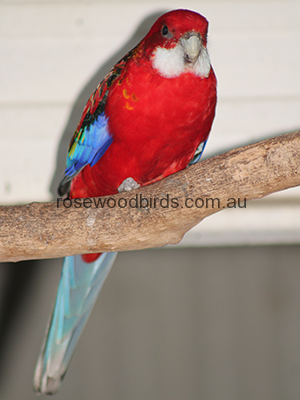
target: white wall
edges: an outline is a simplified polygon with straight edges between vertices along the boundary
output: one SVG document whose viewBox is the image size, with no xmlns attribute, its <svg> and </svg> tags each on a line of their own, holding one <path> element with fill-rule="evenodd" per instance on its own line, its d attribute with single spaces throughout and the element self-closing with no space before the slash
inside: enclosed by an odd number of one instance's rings
<svg viewBox="0 0 300 400">
<path fill-rule="evenodd" d="M 161 11 L 182 7 L 183 3 L 178 1 L 109 1 L 9 1 L 0 1 L 0 119 L 1 123 L 0 140 L 0 203 L 7 204 L 50 200 L 54 194 L 54 187 L 63 171 L 65 153 L 70 139 L 80 117 L 84 103 L 93 87 L 117 60 L 144 35 L 150 24 L 148 17 Z M 212 62 L 218 78 L 218 98 L 217 115 L 205 153 L 206 157 L 246 144 L 300 128 L 300 1 L 185 1 L 184 7 L 200 12 L 210 20 L 209 46 Z M 260 201 L 247 204 L 247 209 L 224 211 L 209 218 L 187 235 L 181 245 L 199 245 L 265 243 L 300 243 L 300 192 L 299 187 Z"/>
</svg>

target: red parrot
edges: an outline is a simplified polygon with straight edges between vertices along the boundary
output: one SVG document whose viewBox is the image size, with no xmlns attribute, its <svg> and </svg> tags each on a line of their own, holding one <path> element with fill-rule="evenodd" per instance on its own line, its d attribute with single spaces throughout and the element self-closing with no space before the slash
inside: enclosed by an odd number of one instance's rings
<svg viewBox="0 0 300 400">
<path fill-rule="evenodd" d="M 89 98 L 69 147 L 65 174 L 59 188 L 60 195 L 69 193 L 70 198 L 98 197 L 151 184 L 183 169 L 199 160 L 210 131 L 215 114 L 216 98 L 216 79 L 207 50 L 208 21 L 198 13 L 187 10 L 174 10 L 163 15 L 156 21 L 144 39 L 111 69 Z M 35 372 L 34 387 L 37 392 L 52 393 L 57 391 L 66 372 L 77 342 L 115 258 L 116 253 L 104 253 L 65 257 L 56 300 Z"/>
</svg>

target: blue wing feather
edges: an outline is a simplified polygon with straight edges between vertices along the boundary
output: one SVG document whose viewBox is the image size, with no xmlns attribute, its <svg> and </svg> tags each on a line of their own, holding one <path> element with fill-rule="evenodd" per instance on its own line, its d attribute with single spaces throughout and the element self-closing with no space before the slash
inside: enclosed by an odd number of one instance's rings
<svg viewBox="0 0 300 400">
<path fill-rule="evenodd" d="M 85 263 L 80 256 L 71 256 L 65 258 L 55 304 L 44 341 L 41 350 L 35 373 L 34 382 L 34 387 L 37 392 L 48 393 L 55 393 L 59 388 L 68 367 L 77 343 L 100 291 L 115 259 L 117 253 L 103 253 L 97 260 L 92 263 Z"/>
<path fill-rule="evenodd" d="M 112 136 L 108 128 L 108 119 L 103 112 L 96 117 L 91 123 L 86 125 L 81 129 L 75 133 L 69 149 L 66 165 L 65 175 L 62 184 L 70 180 L 83 168 L 87 165 L 93 166 L 97 163 L 107 150 L 111 144 L 113 140 Z"/>
<path fill-rule="evenodd" d="M 207 140 L 205 141 L 200 143 L 192 159 L 188 165 L 189 166 L 194 164 L 198 162 L 200 159 L 205 148 L 207 141 Z"/>
</svg>

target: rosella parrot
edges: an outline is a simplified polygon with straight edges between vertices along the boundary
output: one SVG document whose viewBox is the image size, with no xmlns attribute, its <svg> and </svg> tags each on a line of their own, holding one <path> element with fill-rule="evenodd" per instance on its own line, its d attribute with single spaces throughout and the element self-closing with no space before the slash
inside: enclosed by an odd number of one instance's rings
<svg viewBox="0 0 300 400">
<path fill-rule="evenodd" d="M 216 98 L 216 80 L 207 49 L 208 21 L 198 13 L 187 10 L 174 10 L 163 15 L 156 21 L 144 39 L 112 68 L 92 94 L 85 107 L 80 121 L 71 141 L 67 158 L 65 174 L 59 188 L 60 195 L 68 194 L 70 198 L 80 198 L 105 196 L 151 184 L 198 162 L 208 137 L 215 114 Z M 76 345 L 99 293 L 115 259 L 117 253 L 104 253 L 65 257 L 56 300 L 37 364 L 34 380 L 34 387 L 37 392 L 50 394 L 58 391 L 69 364 Z"/>
</svg>

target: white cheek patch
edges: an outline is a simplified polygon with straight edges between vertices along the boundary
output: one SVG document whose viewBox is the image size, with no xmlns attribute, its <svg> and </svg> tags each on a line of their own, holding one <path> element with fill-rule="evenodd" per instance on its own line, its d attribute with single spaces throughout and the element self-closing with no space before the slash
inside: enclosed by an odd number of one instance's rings
<svg viewBox="0 0 300 400">
<path fill-rule="evenodd" d="M 178 45 L 176 47 L 169 49 L 158 47 L 155 51 L 153 57 L 153 67 L 160 72 L 161 75 L 167 78 L 171 78 L 178 77 L 185 69 L 184 55 L 183 51 L 182 46 Z"/>
<path fill-rule="evenodd" d="M 198 58 L 193 65 L 185 61 L 183 49 L 181 45 L 177 43 L 176 47 L 169 49 L 158 47 L 153 54 L 152 58 L 152 62 L 153 68 L 157 70 L 163 77 L 170 78 L 174 78 L 180 75 L 185 72 L 191 72 L 200 77 L 208 77 L 211 67 L 210 63 L 210 59 L 206 48 L 202 46 L 200 54 Z"/>
<path fill-rule="evenodd" d="M 196 76 L 203 77 L 208 77 L 211 67 L 210 60 L 208 52 L 206 48 L 202 46 L 201 50 L 200 55 L 194 65 L 193 70 Z"/>
</svg>

